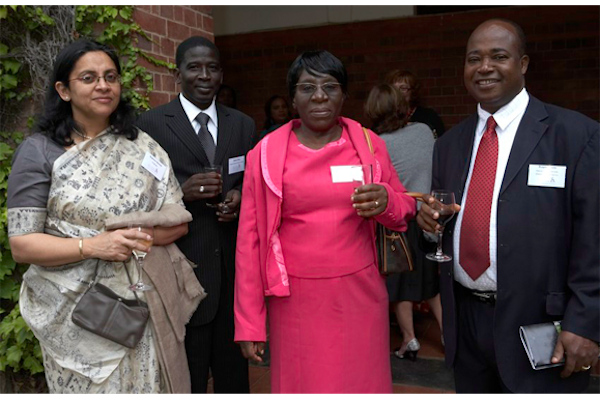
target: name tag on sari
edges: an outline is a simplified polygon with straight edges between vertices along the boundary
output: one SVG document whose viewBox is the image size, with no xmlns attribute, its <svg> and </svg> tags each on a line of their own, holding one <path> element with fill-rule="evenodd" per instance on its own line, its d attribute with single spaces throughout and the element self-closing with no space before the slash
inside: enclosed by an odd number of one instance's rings
<svg viewBox="0 0 600 400">
<path fill-rule="evenodd" d="M 158 159 L 148 152 L 146 152 L 145 156 L 142 162 L 142 167 L 152 174 L 158 181 L 162 180 L 164 176 L 167 169 L 166 165 L 165 165 Z"/>
</svg>

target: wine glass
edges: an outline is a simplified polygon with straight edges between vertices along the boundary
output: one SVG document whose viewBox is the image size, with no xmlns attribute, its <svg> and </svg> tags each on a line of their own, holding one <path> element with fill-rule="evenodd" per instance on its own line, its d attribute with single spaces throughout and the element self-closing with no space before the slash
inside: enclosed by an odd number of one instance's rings
<svg viewBox="0 0 600 400">
<path fill-rule="evenodd" d="M 135 258 L 139 273 L 138 278 L 138 282 L 129 286 L 129 289 L 133 291 L 145 291 L 152 290 L 154 286 L 144 283 L 142 280 L 143 267 L 144 259 L 147 253 L 140 250 L 134 249 L 132 252 Z M 147 224 L 135 223 L 129 223 L 128 226 L 129 229 L 134 229 L 138 231 L 146 233 L 152 237 L 152 240 L 137 239 L 138 242 L 149 248 L 153 245 L 154 227 Z"/>
<path fill-rule="evenodd" d="M 436 252 L 427 254 L 426 258 L 433 261 L 440 262 L 452 261 L 452 257 L 443 253 L 442 248 L 442 242 L 443 230 L 446 224 L 455 214 L 455 198 L 454 193 L 446 190 L 435 190 L 431 192 L 431 194 L 435 200 L 433 204 L 429 206 L 440 214 L 437 223 L 443 227 L 438 232 L 438 240 Z"/>
</svg>

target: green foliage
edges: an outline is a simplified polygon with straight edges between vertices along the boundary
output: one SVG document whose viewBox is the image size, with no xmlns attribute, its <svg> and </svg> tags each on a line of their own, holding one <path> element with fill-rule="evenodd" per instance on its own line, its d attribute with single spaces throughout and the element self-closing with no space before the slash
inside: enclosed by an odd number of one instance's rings
<svg viewBox="0 0 600 400">
<path fill-rule="evenodd" d="M 32 374 L 43 372 L 42 357 L 40 345 L 20 314 L 18 303 L 19 291 L 22 277 L 28 266 L 16 263 L 11 255 L 7 233 L 7 214 L 6 201 L 7 181 L 15 148 L 23 139 L 23 134 L 19 132 L 0 132 L 0 232 L 0 371 L 12 370 L 14 372 L 25 371 Z M 172 70 L 175 65 L 154 58 L 140 49 L 137 45 L 140 36 L 151 42 L 150 38 L 133 19 L 133 6 L 76 6 L 75 11 L 75 31 L 73 38 L 88 37 L 114 47 L 119 55 L 122 65 L 122 83 L 124 96 L 128 98 L 136 109 L 149 109 L 148 93 L 153 90 L 152 76 L 145 67 L 137 64 L 140 57 L 152 64 Z M 17 58 L 18 49 L 24 33 L 42 37 L 55 28 L 56 22 L 38 6 L 12 6 L 0 5 L 0 23 L 3 29 L 0 33 L 0 98 L 6 104 L 19 108 L 23 100 L 31 96 L 31 90 L 27 87 L 28 71 Z M 22 115 L 27 119 L 27 127 L 33 127 L 33 116 Z"/>
<path fill-rule="evenodd" d="M 22 63 L 15 58 L 15 50 L 13 47 L 22 41 L 22 31 L 14 31 L 10 26 L 5 28 L 2 37 L 5 43 L 0 42 L 0 98 L 9 101 L 20 101 L 30 96 L 32 92 L 18 87 L 20 82 L 26 79 L 26 72 L 22 67 Z M 25 28 L 27 30 L 42 36 L 55 25 L 54 20 L 44 13 L 42 9 L 38 7 L 22 6 L 0 6 L 0 24 L 4 24 L 17 21 L 21 29 Z"/>
<path fill-rule="evenodd" d="M 145 92 L 153 91 L 152 75 L 143 67 L 137 64 L 139 56 L 155 65 L 164 67 L 171 70 L 175 68 L 174 64 L 155 59 L 146 53 L 137 46 L 139 35 L 150 41 L 150 37 L 145 33 L 137 23 L 133 22 L 133 6 L 77 6 L 76 11 L 76 23 L 78 31 L 83 36 L 89 37 L 94 36 L 94 28 L 98 23 L 103 24 L 104 29 L 100 34 L 95 36 L 95 40 L 101 43 L 109 44 L 116 49 L 122 60 L 122 85 L 124 89 L 124 96 L 130 100 L 136 109 L 149 109 L 149 99 Z"/>
<path fill-rule="evenodd" d="M 23 139 L 23 134 L 16 132 L 0 132 L 1 141 L 0 146 L 0 315 L 4 316 L 0 322 L 0 371 L 5 371 L 7 366 L 16 372 L 23 368 L 33 374 L 42 372 L 41 353 L 38 342 L 20 315 L 18 301 L 21 278 L 27 267 L 14 261 L 11 254 L 7 234 L 7 209 L 6 205 L 7 183 L 8 176 L 10 172 L 14 146 L 18 145 Z M 12 309 L 8 315 L 3 314 Z M 12 141 L 13 147 L 7 143 Z"/>
<path fill-rule="evenodd" d="M 19 372 L 22 368 L 28 371 L 32 374 L 43 372 L 42 358 L 42 354 L 40 346 L 38 342 L 20 314 L 18 305 L 3 319 L 0 325 L 0 337 L 2 337 L 2 341 L 0 341 L 0 370 L 4 372 L 8 366 L 15 372 Z"/>
</svg>

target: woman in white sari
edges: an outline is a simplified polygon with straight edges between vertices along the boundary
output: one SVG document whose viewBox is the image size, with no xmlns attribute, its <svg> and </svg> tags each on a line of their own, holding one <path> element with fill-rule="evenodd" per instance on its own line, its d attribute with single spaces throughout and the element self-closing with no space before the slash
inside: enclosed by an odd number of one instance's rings
<svg viewBox="0 0 600 400">
<path fill-rule="evenodd" d="M 32 264 L 23 278 L 20 301 L 21 314 L 41 343 L 48 386 L 52 393 L 157 393 L 166 390 L 160 368 L 152 324 L 147 325 L 142 340 L 132 350 L 80 328 L 71 321 L 72 311 L 99 263 L 98 281 L 125 298 L 134 298 L 125 269 L 129 270 L 134 281 L 139 278 L 131 258 L 132 250 L 149 250 L 136 239 L 147 239 L 148 234 L 127 229 L 105 230 L 105 219 L 138 211 L 153 212 L 168 204 L 182 204 L 182 194 L 165 151 L 152 139 L 134 126 L 133 110 L 121 96 L 120 67 L 116 54 L 106 46 L 87 40 L 80 40 L 65 47 L 57 57 L 46 101 L 46 110 L 37 127 L 37 133 L 26 139 L 16 152 L 8 189 L 8 219 L 11 250 L 15 261 Z M 170 228 L 154 227 L 154 245 L 168 245 L 187 232 L 187 222 Z M 147 158 L 152 159 L 156 169 L 149 167 Z"/>
</svg>

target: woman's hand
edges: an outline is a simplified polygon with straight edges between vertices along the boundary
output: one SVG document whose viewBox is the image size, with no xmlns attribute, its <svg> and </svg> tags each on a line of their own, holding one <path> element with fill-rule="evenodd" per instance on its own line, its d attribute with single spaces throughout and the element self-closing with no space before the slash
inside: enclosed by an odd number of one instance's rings
<svg viewBox="0 0 600 400">
<path fill-rule="evenodd" d="M 363 185 L 356 188 L 351 198 L 354 207 L 357 211 L 358 215 L 364 218 L 368 218 L 376 216 L 384 212 L 387 207 L 388 201 L 388 196 L 387 191 L 384 186 L 377 184 L 369 184 L 367 185 Z"/>
<path fill-rule="evenodd" d="M 130 258 L 133 249 L 147 252 L 151 249 L 142 244 L 137 240 L 154 240 L 151 236 L 146 233 L 131 229 L 119 229 L 117 230 L 103 232 L 92 238 L 84 238 L 83 245 L 83 253 L 85 258 L 97 258 L 109 261 L 125 261 Z"/>
<path fill-rule="evenodd" d="M 263 360 L 259 355 L 264 355 L 265 342 L 241 341 L 237 343 L 240 345 L 243 356 L 248 359 L 252 361 L 258 362 L 262 362 Z"/>
</svg>

